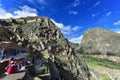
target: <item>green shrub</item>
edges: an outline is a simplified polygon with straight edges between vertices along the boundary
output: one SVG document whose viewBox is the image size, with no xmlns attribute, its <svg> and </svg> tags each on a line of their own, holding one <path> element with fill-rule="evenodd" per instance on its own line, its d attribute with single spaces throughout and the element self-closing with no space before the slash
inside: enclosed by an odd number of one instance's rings
<svg viewBox="0 0 120 80">
<path fill-rule="evenodd" d="M 16 30 L 16 31 L 17 34 L 21 34 L 22 32 L 22 28 L 21 27 L 17 27 Z"/>
<path fill-rule="evenodd" d="M 115 56 L 115 54 L 111 52 L 107 52 L 106 56 L 107 55 L 112 56 Z"/>
<path fill-rule="evenodd" d="M 92 55 L 101 55 L 101 52 L 100 51 L 96 51 L 96 52 L 89 53 Z"/>
</svg>

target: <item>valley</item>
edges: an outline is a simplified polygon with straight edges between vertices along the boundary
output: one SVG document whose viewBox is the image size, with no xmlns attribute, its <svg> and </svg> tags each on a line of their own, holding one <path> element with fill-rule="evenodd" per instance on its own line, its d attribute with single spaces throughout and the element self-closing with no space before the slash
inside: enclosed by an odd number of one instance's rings
<svg viewBox="0 0 120 80">
<path fill-rule="evenodd" d="M 114 62 L 110 60 L 103 59 L 94 57 L 90 55 L 85 55 L 83 56 L 85 60 L 85 61 L 89 68 L 91 75 L 92 75 L 91 80 L 120 80 L 120 75 L 119 77 L 120 73 L 120 63 Z"/>
</svg>

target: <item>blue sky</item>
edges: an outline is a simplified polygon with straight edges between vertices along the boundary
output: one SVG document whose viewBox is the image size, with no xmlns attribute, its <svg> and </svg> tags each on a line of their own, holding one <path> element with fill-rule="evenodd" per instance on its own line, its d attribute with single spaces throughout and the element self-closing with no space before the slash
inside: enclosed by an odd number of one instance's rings
<svg viewBox="0 0 120 80">
<path fill-rule="evenodd" d="M 120 33 L 120 0 L 0 0 L 0 18 L 7 18 L 14 17 L 14 18 L 30 16 L 48 16 L 61 30 L 65 37 L 66 38 L 72 42 L 76 43 L 80 43 L 81 40 L 83 36 L 83 33 L 89 28 L 93 28 L 99 26 L 106 29 L 116 32 Z"/>
</svg>

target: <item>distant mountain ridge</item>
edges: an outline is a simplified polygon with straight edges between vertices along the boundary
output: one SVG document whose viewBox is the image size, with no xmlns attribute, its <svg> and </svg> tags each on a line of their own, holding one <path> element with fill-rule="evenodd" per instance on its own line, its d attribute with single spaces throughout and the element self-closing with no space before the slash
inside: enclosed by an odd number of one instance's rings
<svg viewBox="0 0 120 80">
<path fill-rule="evenodd" d="M 99 27 L 95 28 L 89 29 L 86 31 L 85 32 L 83 36 L 83 38 L 80 45 L 80 49 L 84 51 L 86 53 L 92 53 L 99 52 L 104 54 L 111 53 L 116 55 L 120 55 L 120 34 L 118 33 L 113 32 Z"/>
</svg>

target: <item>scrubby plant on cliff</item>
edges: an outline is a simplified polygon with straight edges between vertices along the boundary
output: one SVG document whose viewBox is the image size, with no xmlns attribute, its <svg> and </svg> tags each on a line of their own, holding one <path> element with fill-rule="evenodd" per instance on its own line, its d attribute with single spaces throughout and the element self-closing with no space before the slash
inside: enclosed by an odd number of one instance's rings
<svg viewBox="0 0 120 80">
<path fill-rule="evenodd" d="M 77 53 L 87 55 L 101 55 L 101 52 L 100 51 L 90 52 L 92 53 L 86 52 L 81 48 L 78 50 L 77 49 Z"/>
<path fill-rule="evenodd" d="M 100 51 L 96 51 L 96 52 L 89 53 L 92 55 L 101 55 L 101 52 Z"/>
<path fill-rule="evenodd" d="M 34 44 L 38 45 L 40 43 L 37 41 L 31 41 L 30 43 L 33 45 Z"/>
<path fill-rule="evenodd" d="M 15 32 L 18 34 L 21 34 L 22 33 L 22 29 L 19 25 L 19 27 L 17 27 Z"/>
<path fill-rule="evenodd" d="M 85 53 L 82 47 L 79 49 L 75 51 L 80 54 L 84 54 Z"/>
<path fill-rule="evenodd" d="M 107 55 L 112 56 L 115 56 L 115 54 L 111 52 L 107 52 L 106 56 Z"/>
<path fill-rule="evenodd" d="M 62 63 L 60 59 L 55 57 L 55 60 L 56 64 L 60 65 Z"/>
</svg>

